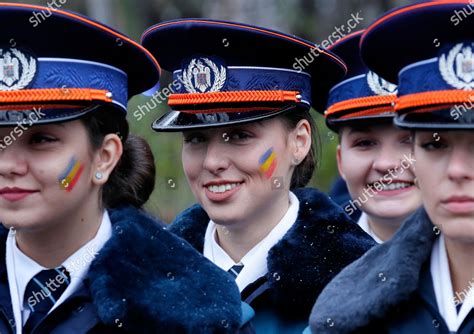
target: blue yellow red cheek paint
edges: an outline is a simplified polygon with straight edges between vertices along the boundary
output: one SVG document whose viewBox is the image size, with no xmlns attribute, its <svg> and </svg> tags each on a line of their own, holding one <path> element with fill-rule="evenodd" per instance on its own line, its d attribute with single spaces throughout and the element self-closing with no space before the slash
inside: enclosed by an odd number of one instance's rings
<svg viewBox="0 0 474 334">
<path fill-rule="evenodd" d="M 78 181 L 83 171 L 84 167 L 74 156 L 70 161 L 68 166 L 64 172 L 60 176 L 58 179 L 60 184 L 60 187 L 68 192 L 71 192 Z"/>
<path fill-rule="evenodd" d="M 271 148 L 265 152 L 260 158 L 259 161 L 260 167 L 260 171 L 269 179 L 271 178 L 276 168 L 277 162 L 276 155 L 272 148 Z"/>
</svg>

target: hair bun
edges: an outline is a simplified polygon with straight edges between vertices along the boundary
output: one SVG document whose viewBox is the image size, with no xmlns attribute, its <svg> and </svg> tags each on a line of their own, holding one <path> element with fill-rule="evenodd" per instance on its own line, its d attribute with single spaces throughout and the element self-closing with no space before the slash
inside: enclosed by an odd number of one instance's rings
<svg viewBox="0 0 474 334">
<path fill-rule="evenodd" d="M 153 154 L 149 145 L 145 140 L 140 137 L 130 134 L 124 143 L 123 148 L 123 154 L 118 164 L 112 173 L 108 181 L 104 186 L 103 191 L 104 204 L 108 209 L 122 205 L 132 205 L 136 207 L 141 207 L 146 203 L 154 189 L 156 172 Z"/>
</svg>

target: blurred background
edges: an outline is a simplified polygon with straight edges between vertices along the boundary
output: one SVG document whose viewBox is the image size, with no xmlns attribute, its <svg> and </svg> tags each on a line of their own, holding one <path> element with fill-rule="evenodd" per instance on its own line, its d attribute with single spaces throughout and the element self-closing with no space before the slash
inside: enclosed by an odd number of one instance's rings
<svg viewBox="0 0 474 334">
<path fill-rule="evenodd" d="M 21 1 L 9 0 L 13 2 L 35 4 L 76 11 L 109 25 L 138 41 L 142 33 L 147 27 L 162 21 L 188 17 L 202 17 L 234 21 L 262 26 L 298 36 L 320 44 L 335 33 L 353 17 L 358 17 L 359 23 L 356 30 L 364 28 L 384 12 L 398 6 L 415 2 L 404 0 L 233 0 L 37 0 Z M 146 138 L 151 145 L 155 156 L 157 175 L 155 191 L 146 206 L 149 211 L 161 217 L 164 221 L 169 222 L 182 210 L 194 203 L 194 199 L 183 173 L 181 161 L 181 147 L 182 139 L 180 134 L 159 134 L 152 131 L 149 124 L 168 109 L 164 103 L 158 104 L 139 121 L 133 115 L 140 105 L 155 105 L 150 102 L 151 97 L 137 96 L 129 102 L 129 119 L 132 132 Z M 337 175 L 335 152 L 338 140 L 336 136 L 325 127 L 322 117 L 312 111 L 318 125 L 318 136 L 321 142 L 321 148 L 319 166 L 312 179 L 310 186 L 316 187 L 327 192 Z M 161 86 L 165 88 L 170 82 L 170 75 L 163 75 Z M 336 35 L 342 37 L 344 30 Z"/>
</svg>

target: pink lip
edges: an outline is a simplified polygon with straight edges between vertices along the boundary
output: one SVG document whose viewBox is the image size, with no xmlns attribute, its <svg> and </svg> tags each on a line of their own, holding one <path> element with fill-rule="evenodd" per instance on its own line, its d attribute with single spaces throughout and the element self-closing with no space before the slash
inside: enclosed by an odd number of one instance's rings
<svg viewBox="0 0 474 334">
<path fill-rule="evenodd" d="M 206 196 L 210 201 L 215 202 L 223 202 L 229 199 L 230 198 L 241 189 L 243 182 L 239 181 L 234 181 L 220 180 L 218 181 L 213 181 L 206 183 L 205 183 L 204 187 Z M 207 187 L 214 185 L 218 186 L 225 184 L 239 184 L 239 185 L 232 189 L 224 192 L 222 193 L 214 193 L 210 191 Z"/>
<path fill-rule="evenodd" d="M 468 214 L 474 212 L 474 198 L 467 196 L 453 196 L 441 201 L 441 204 L 444 209 L 454 214 Z"/>
<path fill-rule="evenodd" d="M 18 188 L 17 187 L 11 188 L 5 187 L 7 188 L 4 188 L 0 189 L 0 197 L 5 199 L 11 202 L 14 202 L 19 201 L 37 192 L 37 191 Z"/>
</svg>

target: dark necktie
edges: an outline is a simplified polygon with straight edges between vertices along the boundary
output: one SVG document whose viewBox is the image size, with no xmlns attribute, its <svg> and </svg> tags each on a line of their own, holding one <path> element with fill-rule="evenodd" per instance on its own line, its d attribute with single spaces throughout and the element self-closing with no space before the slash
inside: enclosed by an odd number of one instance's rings
<svg viewBox="0 0 474 334">
<path fill-rule="evenodd" d="M 462 303 L 458 304 L 457 303 L 456 308 L 458 315 L 462 307 Z"/>
<path fill-rule="evenodd" d="M 234 278 L 235 280 L 239 274 L 242 270 L 244 266 L 243 264 L 239 264 L 232 266 L 228 271 Z"/>
<path fill-rule="evenodd" d="M 26 288 L 25 292 L 24 303 L 27 304 L 31 312 L 29 317 L 23 329 L 23 333 L 30 333 L 45 317 L 66 289 L 70 283 L 70 276 L 66 269 L 62 266 L 57 268 L 48 270 L 43 270 L 31 279 Z"/>
</svg>

